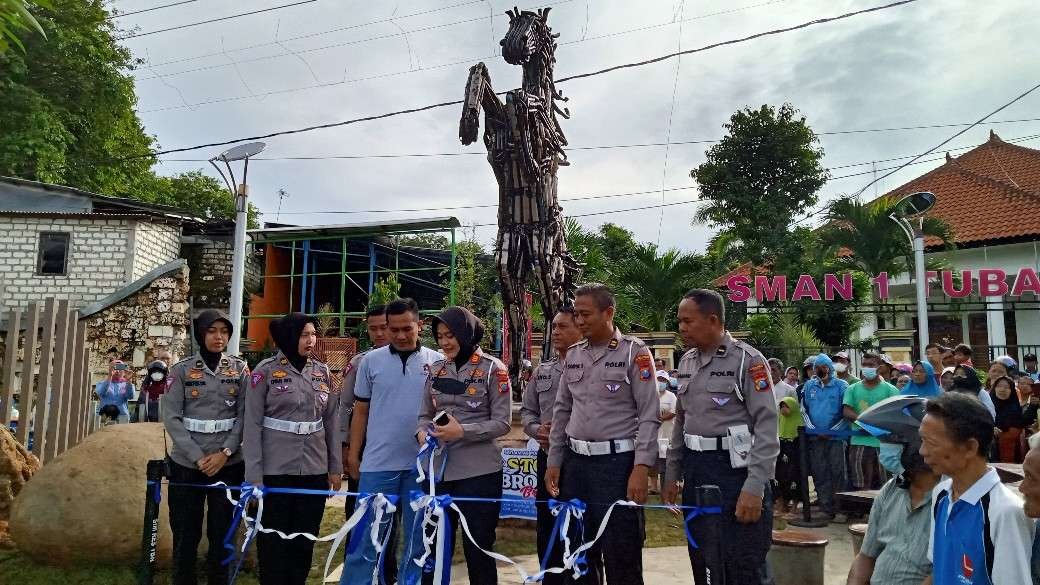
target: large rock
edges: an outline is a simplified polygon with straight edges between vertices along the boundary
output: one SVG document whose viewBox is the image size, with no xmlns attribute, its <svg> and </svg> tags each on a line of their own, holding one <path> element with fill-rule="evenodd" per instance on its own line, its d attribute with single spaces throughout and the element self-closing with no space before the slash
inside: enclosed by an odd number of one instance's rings
<svg viewBox="0 0 1040 585">
<path fill-rule="evenodd" d="M 107 426 L 85 438 L 82 443 L 49 462 L 27 482 L 12 507 L 9 531 L 18 548 L 39 562 L 54 565 L 66 565 L 82 563 L 124 565 L 139 560 L 142 534 L 147 460 L 162 458 L 164 454 L 162 425 L 157 422 Z M 158 544 L 158 563 L 163 567 L 169 565 L 172 539 L 169 528 L 165 485 L 162 489 L 163 503 L 160 507 L 160 528 Z"/>
<path fill-rule="evenodd" d="M 7 536 L 7 526 L 14 498 L 19 495 L 26 483 L 40 467 L 40 462 L 35 456 L 16 440 L 14 436 L 5 425 L 0 425 L 0 546 L 7 546 L 11 544 Z"/>
</svg>

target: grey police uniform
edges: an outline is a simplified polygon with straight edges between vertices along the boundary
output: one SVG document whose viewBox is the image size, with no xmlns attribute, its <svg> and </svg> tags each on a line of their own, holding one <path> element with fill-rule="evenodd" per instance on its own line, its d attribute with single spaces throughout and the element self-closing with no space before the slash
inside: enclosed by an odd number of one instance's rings
<svg viewBox="0 0 1040 585">
<path fill-rule="evenodd" d="M 243 461 L 241 449 L 245 403 L 244 394 L 248 386 L 249 371 L 245 362 L 238 357 L 222 356 L 215 373 L 206 365 L 199 354 L 172 365 L 167 382 L 168 389 L 163 395 L 163 423 L 172 440 L 171 459 L 180 465 L 197 470 L 197 462 L 205 456 L 227 448 L 232 452 L 226 464 L 233 464 Z"/>
<path fill-rule="evenodd" d="M 459 369 L 453 360 L 440 360 L 431 364 L 418 419 L 418 432 L 426 431 L 439 411 L 444 410 L 453 416 L 461 425 L 465 433 L 462 439 L 447 444 L 444 453 L 447 458 L 443 476 L 443 481 L 453 481 L 493 473 L 502 470 L 501 449 L 495 444 L 495 439 L 509 433 L 511 417 L 511 387 L 507 368 L 499 359 L 485 354 L 477 347 L 470 359 Z M 455 395 L 439 392 L 432 383 L 439 377 L 449 377 L 469 384 L 465 392 Z"/>
<path fill-rule="evenodd" d="M 244 437 L 245 478 L 248 483 L 261 484 L 265 475 L 297 475 L 340 474 L 342 470 L 342 453 L 339 432 L 339 389 L 333 387 L 328 366 L 316 360 L 308 359 L 302 370 L 298 371 L 280 351 L 273 357 L 259 363 L 252 373 L 250 388 L 246 394 L 245 422 L 243 427 Z"/>
<path fill-rule="evenodd" d="M 525 389 L 521 407 L 521 420 L 525 432 L 531 439 L 537 439 L 537 430 L 543 424 L 552 422 L 557 390 L 561 376 L 564 370 L 562 362 L 556 359 L 540 363 L 535 369 Z"/>
<path fill-rule="evenodd" d="M 349 443 L 351 418 L 355 399 L 354 394 L 354 388 L 356 383 L 357 371 L 363 358 L 372 350 L 367 350 L 353 356 L 342 376 L 342 384 L 339 401 L 340 417 L 340 428 L 339 430 L 341 439 L 344 444 Z"/>
<path fill-rule="evenodd" d="M 567 353 L 557 395 L 550 437 L 549 467 L 561 467 L 559 500 L 577 498 L 587 503 L 585 535 L 596 533 L 610 503 L 626 499 L 629 478 L 635 465 L 653 466 L 657 460 L 660 407 L 652 355 L 642 341 L 616 330 L 605 346 L 593 346 L 587 339 L 572 346 Z M 601 540 L 588 551 L 588 572 L 575 583 L 598 585 L 604 568 L 607 582 L 642 585 L 642 546 L 644 534 L 643 511 L 637 508 L 619 507 L 614 510 Z"/>
<path fill-rule="evenodd" d="M 772 516 L 772 499 L 769 487 L 779 449 L 776 407 L 768 363 L 759 351 L 725 332 L 718 347 L 705 353 L 693 348 L 684 354 L 679 365 L 679 387 L 674 429 L 668 450 L 666 479 L 670 481 L 684 480 L 683 505 L 696 505 L 697 487 L 714 484 L 720 488 L 723 508 L 720 519 L 722 542 L 715 542 L 703 516 L 692 520 L 691 530 L 701 549 L 689 551 L 696 578 L 707 562 L 712 566 L 725 565 L 725 584 L 760 582 L 771 540 Z M 741 491 L 763 497 L 763 512 L 759 521 L 749 524 L 737 523 L 735 516 L 736 503 Z M 722 559 L 712 558 L 722 546 Z M 746 425 L 747 432 L 731 431 Z"/>
</svg>

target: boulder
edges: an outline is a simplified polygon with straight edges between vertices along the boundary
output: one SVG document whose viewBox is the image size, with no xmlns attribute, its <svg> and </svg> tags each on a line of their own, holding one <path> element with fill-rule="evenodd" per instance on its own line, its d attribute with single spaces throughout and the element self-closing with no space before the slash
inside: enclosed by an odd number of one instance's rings
<svg viewBox="0 0 1040 585">
<path fill-rule="evenodd" d="M 40 461 L 14 438 L 13 433 L 4 425 L 0 425 L 0 546 L 10 546 L 11 543 L 7 535 L 7 526 L 10 516 L 14 498 L 19 495 L 26 483 L 40 468 Z"/>
<path fill-rule="evenodd" d="M 140 557 L 147 461 L 164 457 L 162 425 L 157 422 L 108 426 L 88 436 L 78 445 L 49 462 L 27 482 L 12 507 L 10 522 L 11 536 L 20 550 L 42 563 L 61 566 L 84 563 L 122 565 L 136 562 Z M 158 565 L 168 566 L 171 555 L 172 539 L 169 527 L 165 485 L 162 489 L 163 503 L 160 507 L 160 529 L 158 543 Z"/>
</svg>

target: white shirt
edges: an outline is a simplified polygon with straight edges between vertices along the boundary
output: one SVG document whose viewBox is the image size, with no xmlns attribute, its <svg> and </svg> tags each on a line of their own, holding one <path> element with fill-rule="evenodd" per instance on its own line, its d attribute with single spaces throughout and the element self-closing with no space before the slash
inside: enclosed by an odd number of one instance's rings
<svg viewBox="0 0 1040 585">
<path fill-rule="evenodd" d="M 796 388 L 782 380 L 774 383 L 773 390 L 775 399 L 778 407 L 783 398 L 790 396 L 791 397 L 797 398 Z"/>
<path fill-rule="evenodd" d="M 659 458 L 665 458 L 666 456 L 673 430 L 674 418 L 661 423 L 658 435 Z M 675 394 L 667 390 L 663 392 L 659 392 L 660 410 L 662 414 L 668 413 L 675 414 L 677 405 L 677 398 Z"/>
</svg>

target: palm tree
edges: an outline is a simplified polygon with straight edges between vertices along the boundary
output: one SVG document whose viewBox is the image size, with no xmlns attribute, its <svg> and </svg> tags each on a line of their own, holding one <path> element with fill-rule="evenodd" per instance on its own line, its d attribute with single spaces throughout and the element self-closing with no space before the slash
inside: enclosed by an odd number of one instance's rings
<svg viewBox="0 0 1040 585">
<path fill-rule="evenodd" d="M 885 272 L 892 276 L 913 270 L 913 252 L 905 234 L 890 217 L 894 211 L 898 201 L 892 198 L 883 198 L 865 204 L 853 197 L 845 197 L 831 202 L 826 215 L 827 222 L 820 232 L 823 243 L 836 252 L 842 253 L 838 261 L 872 276 Z M 940 239 L 946 248 L 952 248 L 953 234 L 948 224 L 938 218 L 926 216 L 923 221 L 923 231 L 925 235 Z"/>
<path fill-rule="evenodd" d="M 617 292 L 629 309 L 630 319 L 640 325 L 654 331 L 666 331 L 674 318 L 677 306 L 684 293 L 695 284 L 703 269 L 703 259 L 695 254 L 684 253 L 673 248 L 660 252 L 655 244 L 639 244 L 632 250 L 628 260 L 618 270 Z"/>
</svg>

